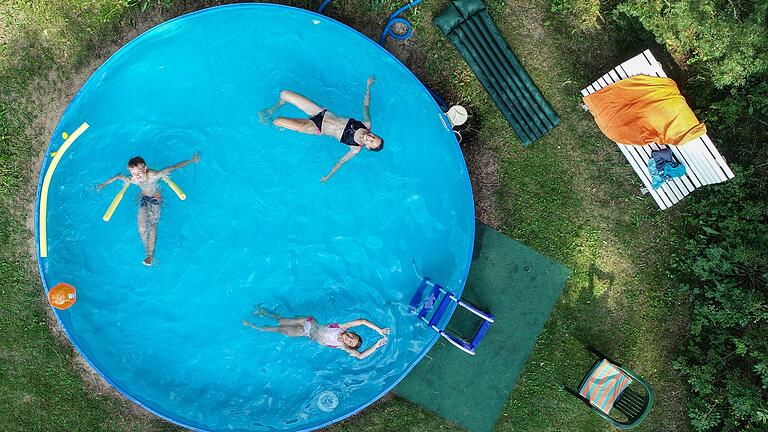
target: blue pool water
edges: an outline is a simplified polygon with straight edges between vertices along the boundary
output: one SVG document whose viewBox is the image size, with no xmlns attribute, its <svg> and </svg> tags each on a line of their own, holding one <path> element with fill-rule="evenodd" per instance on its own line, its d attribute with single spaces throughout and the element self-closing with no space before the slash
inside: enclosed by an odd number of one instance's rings
<svg viewBox="0 0 768 432">
<path fill-rule="evenodd" d="M 91 126 L 69 149 L 55 170 L 48 198 L 48 257 L 40 260 L 43 284 L 70 283 L 78 289 L 77 304 L 56 314 L 70 338 L 89 362 L 119 390 L 152 411 L 188 427 L 210 430 L 266 431 L 311 429 L 354 413 L 393 387 L 438 338 L 409 313 L 407 303 L 419 282 L 411 263 L 415 258 L 422 272 L 460 293 L 463 287 L 471 256 L 474 227 L 473 201 L 465 164 L 452 132 L 443 124 L 440 111 L 420 82 L 386 51 L 352 29 L 314 13 L 281 6 L 250 4 L 209 9 L 164 23 L 126 45 L 93 74 L 66 110 L 50 143 L 50 152 L 61 145 L 61 135 L 86 122 Z M 324 185 L 319 182 L 347 148 L 331 138 L 302 135 L 261 124 L 256 113 L 274 103 L 281 88 L 296 90 L 339 114 L 360 117 L 366 78 L 375 73 L 371 110 L 373 129 L 385 139 L 385 149 L 378 153 L 363 151 Z M 100 219 L 120 186 L 119 181 L 96 193 L 94 185 L 125 169 L 127 159 L 140 154 L 156 169 L 187 159 L 200 150 L 202 160 L 171 175 L 189 197 L 181 202 L 166 185 L 154 265 L 146 268 L 136 220 L 137 187 L 132 187 L 108 224 Z M 258 303 L 286 316 L 313 315 L 321 322 L 341 322 L 363 317 L 392 329 L 389 343 L 364 361 L 302 339 L 259 333 L 241 325 Z M 375 340 L 374 333 L 361 329 L 365 348 Z M 295 108 L 284 108 L 282 115 L 302 116 Z"/>
</svg>

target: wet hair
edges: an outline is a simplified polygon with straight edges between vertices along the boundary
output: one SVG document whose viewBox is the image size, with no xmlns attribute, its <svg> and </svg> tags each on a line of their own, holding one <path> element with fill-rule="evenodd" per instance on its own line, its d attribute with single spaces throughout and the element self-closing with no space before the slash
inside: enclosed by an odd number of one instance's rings
<svg viewBox="0 0 768 432">
<path fill-rule="evenodd" d="M 352 332 L 348 332 L 348 334 L 353 335 L 357 338 L 357 342 L 352 348 L 356 350 L 359 349 L 363 342 L 362 337 L 356 333 Z"/>
<path fill-rule="evenodd" d="M 380 143 L 378 147 L 374 148 L 369 148 L 370 152 L 371 151 L 377 152 L 382 150 L 384 146 L 384 140 L 380 137 L 378 137 L 380 141 Z"/>
<path fill-rule="evenodd" d="M 145 161 L 142 157 L 137 156 L 132 158 L 128 161 L 128 168 L 130 168 L 135 167 L 142 164 L 146 166 L 146 162 Z"/>
</svg>

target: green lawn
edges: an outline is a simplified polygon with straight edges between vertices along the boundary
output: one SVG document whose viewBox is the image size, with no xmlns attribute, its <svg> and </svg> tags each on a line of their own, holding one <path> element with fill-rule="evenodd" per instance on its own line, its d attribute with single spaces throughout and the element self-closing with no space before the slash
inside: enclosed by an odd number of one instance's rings
<svg viewBox="0 0 768 432">
<path fill-rule="evenodd" d="M 519 58 L 563 121 L 549 136 L 524 149 L 455 50 L 429 22 L 448 2 L 444 0 L 428 0 L 407 15 L 415 25 L 415 37 L 408 42 L 389 45 L 422 80 L 450 102 L 466 105 L 471 116 L 462 145 L 469 163 L 480 219 L 572 269 L 573 274 L 496 426 L 497 431 L 606 431 L 611 429 L 587 408 L 558 388 L 563 381 L 575 384 L 590 361 L 578 343 L 586 340 L 628 365 L 653 384 L 658 396 L 656 407 L 638 431 L 688 430 L 687 418 L 683 408 L 684 390 L 671 368 L 675 349 L 687 335 L 687 306 L 670 293 L 665 260 L 669 227 L 675 220 L 676 209 L 661 213 L 649 197 L 638 198 L 639 181 L 614 145 L 600 134 L 590 116 L 578 110 L 578 91 L 597 76 L 649 45 L 636 36 L 609 27 L 590 34 L 576 32 L 558 16 L 550 14 L 547 0 L 488 1 L 490 12 Z M 39 160 L 61 112 L 88 73 L 116 49 L 147 26 L 215 2 L 137 0 L 6 0 L 0 3 L 0 133 L 0 295 L 0 414 L 0 431 L 97 430 L 153 431 L 175 429 L 112 394 L 93 377 L 86 379 L 70 345 L 57 332 L 44 300 L 33 256 L 32 214 Z M 396 397 L 378 404 L 351 419 L 328 428 L 332 431 L 385 431 L 460 430 L 424 410 Z M 403 2 L 390 0 L 335 0 L 325 12 L 377 39 L 386 17 Z M 283 2 L 314 10 L 320 0 Z"/>
</svg>

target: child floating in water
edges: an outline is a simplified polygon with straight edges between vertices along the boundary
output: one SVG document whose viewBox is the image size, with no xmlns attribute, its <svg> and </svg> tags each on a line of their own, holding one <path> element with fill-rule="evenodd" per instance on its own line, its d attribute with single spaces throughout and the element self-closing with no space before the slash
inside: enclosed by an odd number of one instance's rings
<svg viewBox="0 0 768 432">
<path fill-rule="evenodd" d="M 312 317 L 303 317 L 285 318 L 259 307 L 254 313 L 255 315 L 269 317 L 278 321 L 278 326 L 257 326 L 244 319 L 243 325 L 248 326 L 260 331 L 280 333 L 292 337 L 308 337 L 319 344 L 344 350 L 350 355 L 358 359 L 363 359 L 367 357 L 388 341 L 387 336 L 390 332 L 390 328 L 381 328 L 366 319 L 359 319 L 342 324 L 335 324 L 321 325 Z M 367 326 L 383 337 L 363 352 L 358 351 L 363 342 L 360 336 L 348 329 L 362 325 Z"/>
<path fill-rule="evenodd" d="M 338 161 L 327 175 L 321 178 L 321 182 L 326 182 L 341 166 L 359 153 L 364 147 L 372 151 L 379 151 L 384 147 L 382 138 L 371 132 L 370 105 L 370 89 L 375 80 L 373 76 L 367 80 L 367 88 L 363 103 L 363 122 L 352 118 L 339 116 L 328 110 L 321 107 L 307 98 L 290 90 L 281 90 L 278 102 L 272 107 L 261 113 L 262 120 L 265 121 L 286 103 L 290 103 L 306 113 L 310 118 L 291 118 L 279 117 L 273 120 L 274 126 L 283 127 L 298 132 L 307 134 L 331 136 L 349 147 L 348 152 Z"/>
<path fill-rule="evenodd" d="M 143 264 L 150 266 L 153 260 L 156 240 L 157 225 L 159 221 L 160 214 L 161 194 L 157 182 L 168 175 L 173 171 L 191 163 L 199 163 L 200 156 L 196 153 L 192 158 L 160 170 L 148 169 L 143 158 L 137 156 L 129 160 L 128 169 L 131 174 L 130 178 L 119 174 L 100 184 L 95 188 L 100 191 L 105 186 L 117 180 L 137 185 L 141 190 L 141 199 L 138 211 L 138 227 L 140 236 L 145 248 L 146 254 Z"/>
</svg>

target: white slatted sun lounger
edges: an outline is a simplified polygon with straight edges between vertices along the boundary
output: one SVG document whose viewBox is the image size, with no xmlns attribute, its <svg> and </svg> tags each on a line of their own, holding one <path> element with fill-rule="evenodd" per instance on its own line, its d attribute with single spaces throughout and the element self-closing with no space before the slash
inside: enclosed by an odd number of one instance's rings
<svg viewBox="0 0 768 432">
<path fill-rule="evenodd" d="M 641 190 L 650 194 L 662 210 L 669 208 L 697 188 L 705 185 L 723 182 L 735 176 L 708 136 L 704 135 L 685 144 L 670 147 L 675 157 L 686 166 L 686 175 L 665 182 L 659 189 L 654 190 L 651 186 L 651 180 L 647 166 L 652 150 L 657 150 L 668 146 L 655 144 L 640 146 L 617 143 L 619 148 L 641 180 L 644 186 Z M 644 52 L 621 64 L 581 91 L 583 97 L 621 79 L 636 75 L 667 77 L 659 63 L 648 49 Z"/>
</svg>

